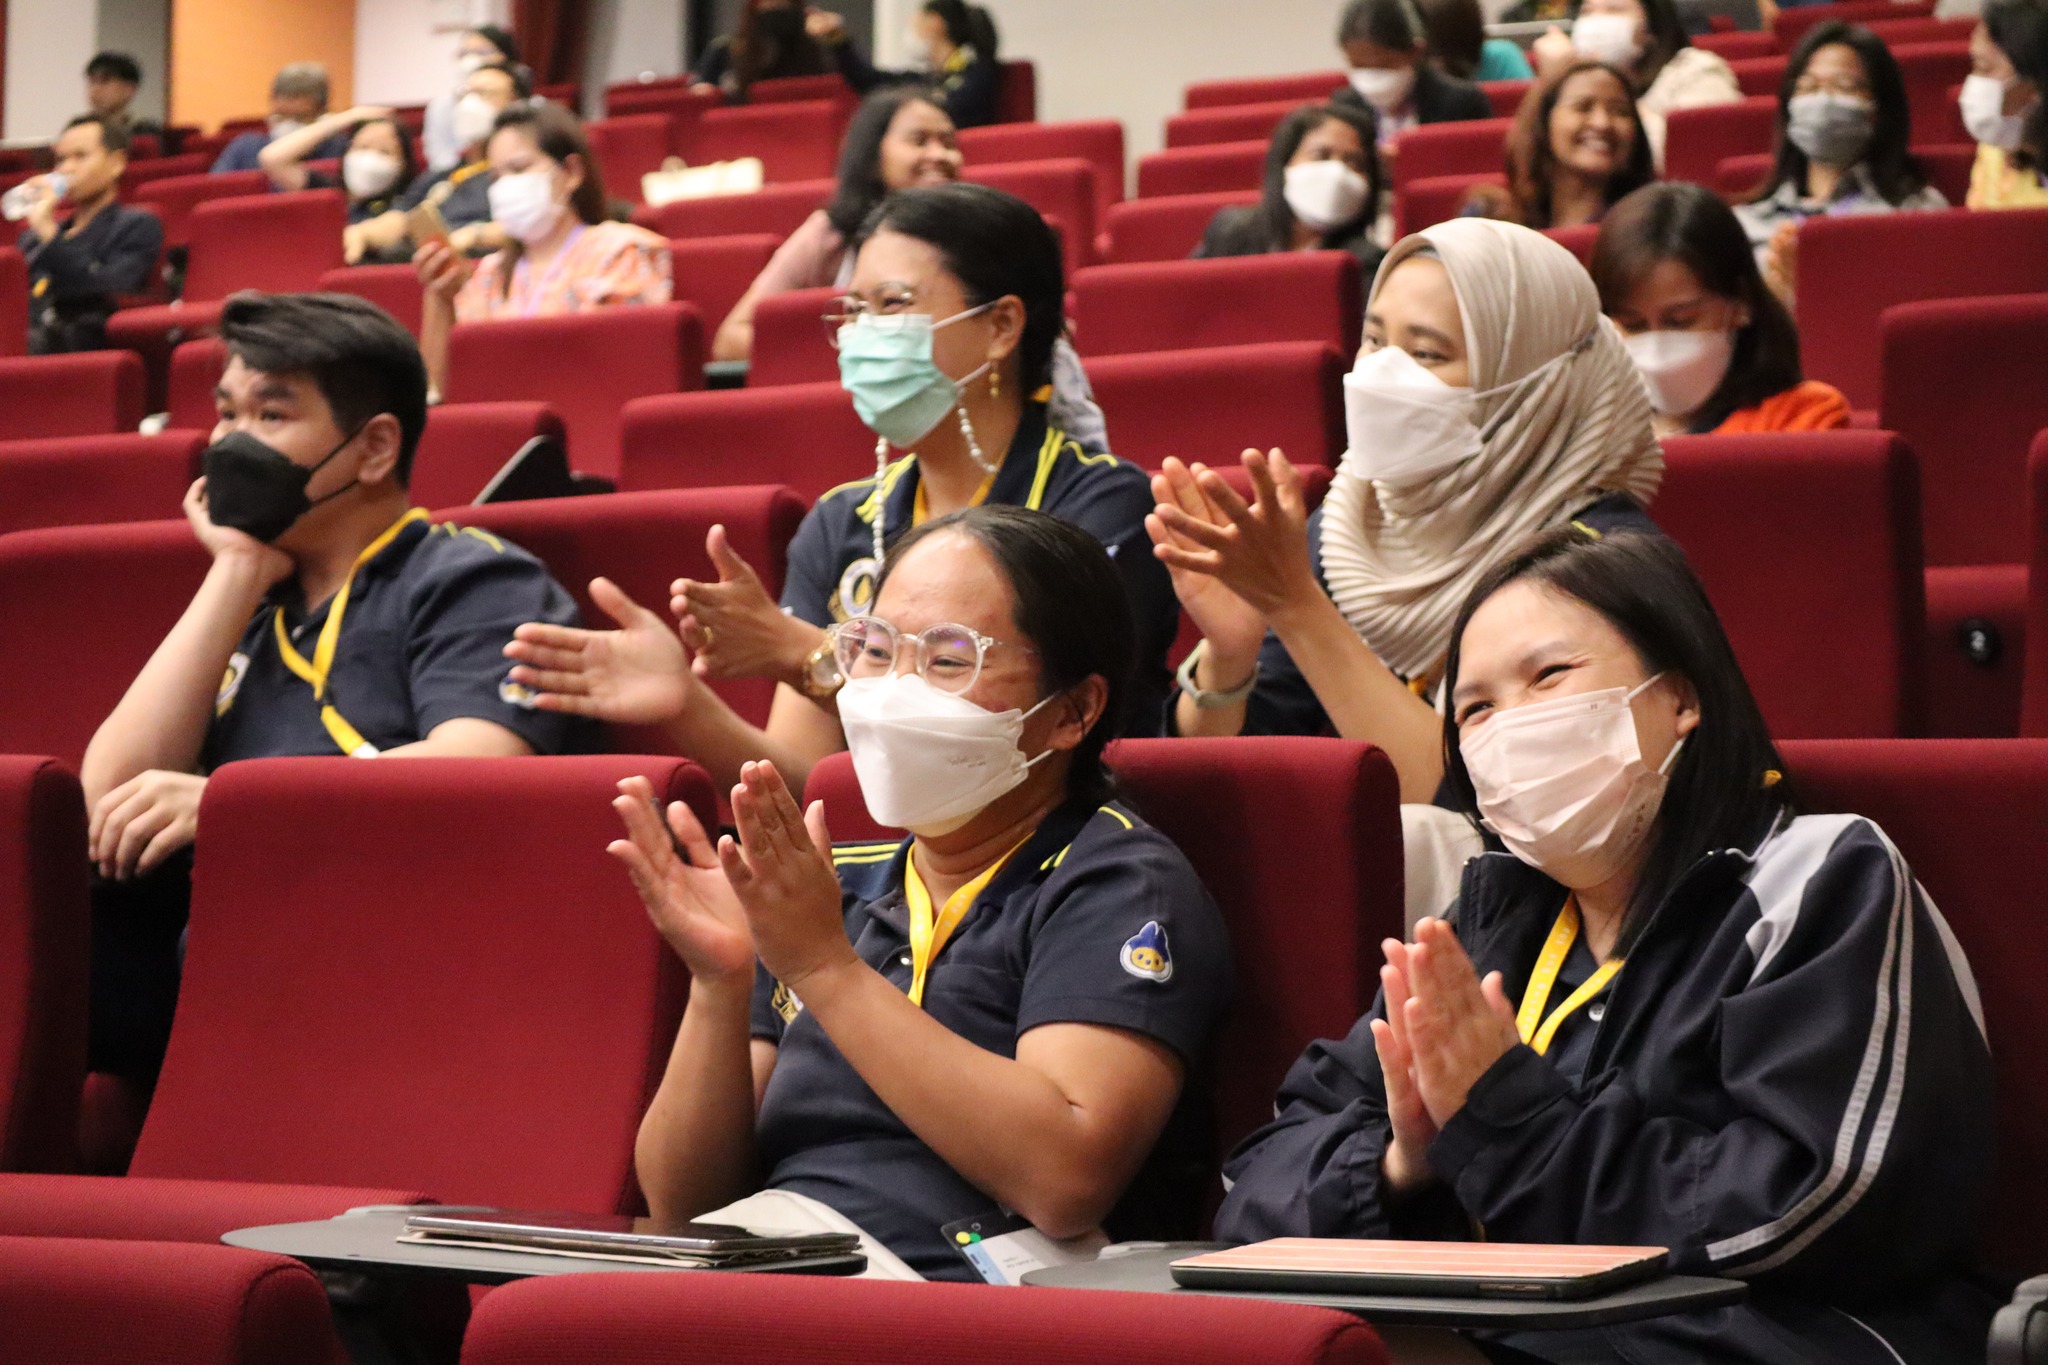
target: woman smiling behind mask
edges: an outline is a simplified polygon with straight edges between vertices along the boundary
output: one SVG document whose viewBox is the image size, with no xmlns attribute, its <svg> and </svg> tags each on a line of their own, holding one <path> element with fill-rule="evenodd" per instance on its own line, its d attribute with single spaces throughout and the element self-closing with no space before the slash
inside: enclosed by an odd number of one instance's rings
<svg viewBox="0 0 2048 1365">
<path fill-rule="evenodd" d="M 1959 105 L 1964 127 L 1979 144 L 1966 205 L 1974 210 L 2048 206 L 2048 179 L 2043 176 L 2043 160 L 2048 157 L 2048 18 L 2048 0 L 1990 0 L 1970 40 L 1972 72 L 1960 92 Z"/>
<path fill-rule="evenodd" d="M 1276 129 L 1269 147 L 1260 203 L 1218 210 L 1192 256 L 1210 258 L 1338 248 L 1352 252 L 1367 272 L 1375 270 L 1385 252 L 1371 240 L 1382 200 L 1382 167 L 1376 148 L 1374 116 L 1369 111 L 1334 105 L 1307 105 L 1289 114 Z"/>
<path fill-rule="evenodd" d="M 1979 1357 L 1992 1306 L 1968 1278 L 1975 1211 L 1988 1191 L 1993 1120 L 1990 1065 L 1973 978 L 1947 927 L 1881 829 L 1857 816 L 1796 816 L 1762 719 L 1705 594 L 1673 543 L 1632 533 L 1595 540 L 1567 527 L 1521 549 L 1476 584 L 1456 623 L 1441 738 L 1457 807 L 1491 825 L 1508 847 L 1469 865 L 1451 920 L 1425 920 L 1408 946 L 1388 940 L 1380 1000 L 1343 1041 L 1314 1043 L 1283 1084 L 1274 1120 L 1233 1155 L 1216 1235 L 1235 1241 L 1287 1235 L 1464 1239 L 1479 1225 L 1491 1241 L 1662 1246 L 1677 1273 L 1740 1276 L 1751 1288 L 1742 1306 L 1606 1329 L 1509 1335 L 1515 1361 L 1927 1365 Z"/>
<path fill-rule="evenodd" d="M 1649 387 L 1658 436 L 1828 430 L 1847 427 L 1851 412 L 1846 398 L 1832 386 L 1802 378 L 1797 330 L 1788 312 L 1765 285 L 1736 216 L 1720 198 L 1702 186 L 1673 182 L 1647 186 L 1621 201 L 1602 223 L 1590 268 L 1605 312 L 1625 334 L 1627 350 Z"/>
<path fill-rule="evenodd" d="M 681 803 L 667 813 L 683 857 L 660 826 L 645 779 L 629 779 L 616 803 L 630 837 L 614 844 L 662 933 L 691 971 L 692 989 L 667 1072 L 640 1128 L 635 1168 L 656 1218 L 723 1217 L 777 1227 L 813 1221 L 870 1234 L 871 1275 L 973 1279 L 939 1230 L 948 1223 L 1015 1210 L 1054 1240 L 1083 1236 L 1107 1221 L 1124 1235 L 1184 1235 L 1199 1189 L 1149 1186 L 1157 1207 L 1112 1209 L 1158 1147 L 1157 1176 L 1200 1170 L 1198 1107 L 1179 1102 L 1229 991 L 1228 947 L 1218 912 L 1178 849 L 1115 802 L 1102 758 L 1134 666 L 1133 624 L 1110 558 L 1089 534 L 1041 513 L 992 504 L 924 523 L 890 551 L 871 610 L 833 631 L 847 682 L 841 701 L 856 775 L 872 815 L 912 830 L 907 843 L 832 847 L 822 804 L 801 812 L 772 763 L 747 763 L 731 799 L 738 836 L 712 844 Z"/>
</svg>

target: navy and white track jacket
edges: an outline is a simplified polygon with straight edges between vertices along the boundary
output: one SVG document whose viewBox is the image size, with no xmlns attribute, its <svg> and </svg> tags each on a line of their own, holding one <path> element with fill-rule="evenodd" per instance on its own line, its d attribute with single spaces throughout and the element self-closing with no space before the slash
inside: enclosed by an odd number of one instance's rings
<svg viewBox="0 0 2048 1365">
<path fill-rule="evenodd" d="M 1751 853 L 1719 850 L 1694 865 L 1651 916 L 1606 993 L 1581 1081 L 1522 1045 L 1486 1072 L 1428 1150 L 1440 1189 L 1394 1203 L 1379 1174 L 1389 1135 L 1383 1082 L 1366 1020 L 1341 1041 L 1315 1042 L 1285 1078 L 1273 1122 L 1248 1138 L 1225 1166 L 1231 1189 L 1217 1220 L 1217 1236 L 1436 1237 L 1669 1247 L 1675 1272 L 1743 1277 L 1752 1291 L 1742 1306 L 1595 1332 L 1521 1334 L 1512 1346 L 1557 1361 L 1884 1362 L 1907 1365 L 1981 1359 L 1992 1301 L 1967 1275 L 1977 1212 L 1990 1177 L 1993 1112 L 1991 1065 L 1974 978 L 1950 930 L 1881 829 L 1859 816 L 1782 819 Z M 1479 972 L 1502 971 L 1510 999 L 1519 998 L 1565 894 L 1560 886 L 1509 855 L 1494 853 L 1468 864 L 1452 923 Z"/>
</svg>

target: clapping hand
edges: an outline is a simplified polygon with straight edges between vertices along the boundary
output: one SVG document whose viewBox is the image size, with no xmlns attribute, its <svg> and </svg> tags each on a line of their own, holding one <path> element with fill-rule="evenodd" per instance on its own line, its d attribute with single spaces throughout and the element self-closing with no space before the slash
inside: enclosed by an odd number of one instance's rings
<svg viewBox="0 0 2048 1365">
<path fill-rule="evenodd" d="M 1163 475 L 1175 497 L 1159 503 L 1146 523 L 1154 538 L 1156 556 L 1172 570 L 1212 575 L 1261 615 L 1269 618 L 1286 606 L 1321 593 L 1313 576 L 1306 533 L 1307 509 L 1301 479 L 1283 453 L 1276 449 L 1267 454 L 1248 449 L 1241 458 L 1255 496 L 1249 505 L 1220 475 L 1198 464 L 1183 475 Z M 1191 478 L 1208 511 L 1192 507 L 1182 492 L 1182 477 Z"/>
<path fill-rule="evenodd" d="M 538 693 L 537 707 L 622 724 L 655 724 L 681 716 L 692 688 L 686 652 L 674 629 L 656 613 L 638 604 L 608 579 L 598 578 L 591 582 L 592 603 L 618 623 L 618 630 L 589 630 L 538 622 L 521 624 L 503 653 L 516 662 L 509 679 Z"/>
</svg>

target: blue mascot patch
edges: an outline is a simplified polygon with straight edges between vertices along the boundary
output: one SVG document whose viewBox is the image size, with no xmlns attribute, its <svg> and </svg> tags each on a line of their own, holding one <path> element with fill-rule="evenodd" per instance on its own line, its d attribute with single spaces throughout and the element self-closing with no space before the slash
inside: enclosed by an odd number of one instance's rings
<svg viewBox="0 0 2048 1365">
<path fill-rule="evenodd" d="M 1169 981 L 1174 973 L 1166 933 L 1157 921 L 1151 921 L 1122 945 L 1120 962 L 1124 970 L 1133 976 L 1161 983 Z"/>
</svg>

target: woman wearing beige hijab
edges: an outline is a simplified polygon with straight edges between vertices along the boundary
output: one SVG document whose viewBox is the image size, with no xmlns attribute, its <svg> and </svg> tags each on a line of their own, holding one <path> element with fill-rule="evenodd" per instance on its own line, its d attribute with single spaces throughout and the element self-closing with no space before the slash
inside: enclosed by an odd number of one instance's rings
<svg viewBox="0 0 2048 1365">
<path fill-rule="evenodd" d="M 1306 514 L 1298 476 L 1280 451 L 1242 455 L 1256 495 L 1247 505 L 1214 470 L 1170 460 L 1153 485 L 1159 505 L 1147 525 L 1186 610 L 1205 636 L 1182 675 L 1172 726 L 1185 736 L 1325 732 L 1373 742 L 1391 756 L 1405 804 L 1432 802 L 1443 773 L 1441 721 L 1431 703 L 1457 609 L 1477 579 L 1525 538 L 1571 521 L 1596 532 L 1656 529 L 1643 510 L 1660 483 L 1663 465 L 1645 393 L 1585 271 L 1568 251 L 1539 233 L 1506 222 L 1458 218 L 1406 238 L 1391 250 L 1375 279 L 1358 363 L 1345 382 L 1349 447 L 1322 508 Z M 1478 843 L 1467 825 L 1404 809 L 1410 851 L 1411 911 L 1439 911 L 1437 877 L 1449 876 Z"/>
</svg>

